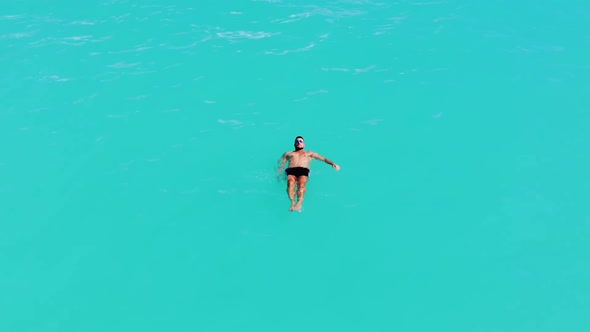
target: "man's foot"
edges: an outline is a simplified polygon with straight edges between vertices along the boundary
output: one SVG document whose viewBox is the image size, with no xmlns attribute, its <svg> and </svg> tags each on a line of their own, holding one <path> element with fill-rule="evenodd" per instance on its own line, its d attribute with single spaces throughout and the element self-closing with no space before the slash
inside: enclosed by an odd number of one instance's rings
<svg viewBox="0 0 590 332">
<path fill-rule="evenodd" d="M 302 208 L 302 203 L 300 202 L 298 203 L 294 206 L 294 211 L 296 211 L 301 212 Z"/>
<path fill-rule="evenodd" d="M 290 211 L 292 212 L 293 211 L 296 209 L 296 205 L 298 205 L 294 202 L 293 201 L 289 210 Z"/>
</svg>

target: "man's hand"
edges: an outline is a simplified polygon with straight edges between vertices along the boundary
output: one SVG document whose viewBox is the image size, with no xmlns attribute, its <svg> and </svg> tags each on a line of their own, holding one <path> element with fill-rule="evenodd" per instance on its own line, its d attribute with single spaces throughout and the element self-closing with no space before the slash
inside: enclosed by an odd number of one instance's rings
<svg viewBox="0 0 590 332">
<path fill-rule="evenodd" d="M 336 164 L 333 164 L 332 167 L 338 171 L 340 170 L 340 166 Z"/>
</svg>

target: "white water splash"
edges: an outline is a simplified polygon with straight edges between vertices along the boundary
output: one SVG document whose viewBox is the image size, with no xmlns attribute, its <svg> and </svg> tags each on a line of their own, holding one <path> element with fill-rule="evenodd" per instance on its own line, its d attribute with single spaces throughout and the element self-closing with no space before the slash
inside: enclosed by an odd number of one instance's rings
<svg viewBox="0 0 590 332">
<path fill-rule="evenodd" d="M 225 39 L 232 41 L 243 39 L 255 40 L 260 39 L 267 38 L 278 35 L 280 33 L 272 33 L 260 31 L 259 32 L 245 31 L 230 31 L 226 32 L 221 32 L 215 33 L 216 36 Z"/>
<path fill-rule="evenodd" d="M 312 43 L 302 48 L 291 50 L 285 50 L 280 52 L 272 51 L 265 51 L 264 54 L 273 55 L 285 55 L 289 53 L 293 53 L 309 51 L 310 50 L 317 45 L 314 43 Z"/>
</svg>

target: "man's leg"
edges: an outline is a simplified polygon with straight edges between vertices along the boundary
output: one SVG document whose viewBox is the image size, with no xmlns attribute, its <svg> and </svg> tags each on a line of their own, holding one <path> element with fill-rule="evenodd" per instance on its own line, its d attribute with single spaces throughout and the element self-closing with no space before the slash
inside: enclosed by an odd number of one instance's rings
<svg viewBox="0 0 590 332">
<path fill-rule="evenodd" d="M 301 210 L 304 199 L 304 196 L 306 192 L 306 184 L 308 180 L 308 176 L 300 176 L 298 179 L 298 188 L 297 192 L 298 200 L 297 204 L 295 208 L 297 210 Z"/>
<path fill-rule="evenodd" d="M 288 175 L 287 179 L 288 181 L 288 185 L 287 190 L 289 197 L 291 201 L 291 205 L 290 212 L 291 210 L 292 212 L 295 207 L 296 203 L 295 198 L 296 177 L 292 175 Z"/>
</svg>

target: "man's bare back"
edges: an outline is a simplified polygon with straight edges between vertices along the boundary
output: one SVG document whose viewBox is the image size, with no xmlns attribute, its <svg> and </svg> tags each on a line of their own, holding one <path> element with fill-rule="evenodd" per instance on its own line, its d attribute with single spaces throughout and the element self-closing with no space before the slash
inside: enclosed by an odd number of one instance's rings
<svg viewBox="0 0 590 332">
<path fill-rule="evenodd" d="M 288 164 L 288 168 L 284 171 L 287 174 L 288 186 L 287 190 L 292 204 L 291 205 L 290 211 L 301 211 L 303 201 L 306 190 L 306 185 L 309 175 L 309 169 L 312 159 L 321 160 L 330 165 L 337 170 L 340 170 L 340 166 L 315 152 L 304 150 L 305 144 L 303 137 L 298 136 L 295 141 L 295 151 L 289 151 L 285 152 L 279 161 L 279 171 L 283 170 L 286 164 Z M 298 201 L 295 200 L 295 187 L 297 184 L 297 195 Z"/>
</svg>

